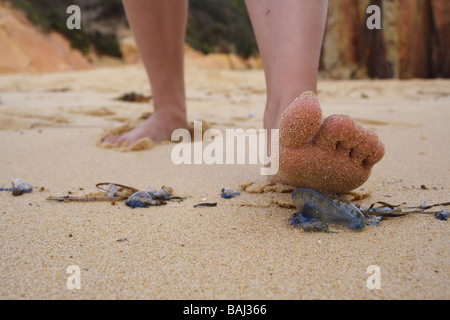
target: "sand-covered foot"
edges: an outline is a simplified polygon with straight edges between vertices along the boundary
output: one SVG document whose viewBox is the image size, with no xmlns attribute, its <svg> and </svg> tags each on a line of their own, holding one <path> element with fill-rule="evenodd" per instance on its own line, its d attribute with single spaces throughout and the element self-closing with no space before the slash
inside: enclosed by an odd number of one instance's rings
<svg viewBox="0 0 450 320">
<path fill-rule="evenodd" d="M 150 139 L 152 142 L 157 143 L 166 140 L 170 140 L 172 132 L 176 129 L 181 128 L 188 128 L 185 116 L 181 115 L 177 117 L 172 113 L 167 114 L 159 112 L 155 112 L 141 124 L 135 128 L 121 135 L 116 136 L 112 135 L 106 137 L 102 140 L 102 144 L 116 147 L 131 146 L 135 144 L 139 141 L 146 138 Z"/>
<path fill-rule="evenodd" d="M 331 115 L 322 122 L 322 112 L 317 98 L 313 92 L 305 92 L 290 105 L 281 116 L 279 133 L 280 137 L 279 150 L 279 172 L 270 179 L 273 181 L 323 191 L 342 193 L 350 191 L 360 186 L 368 179 L 374 164 L 381 160 L 384 154 L 384 146 L 373 131 L 367 130 L 349 116 L 343 115 Z"/>
</svg>

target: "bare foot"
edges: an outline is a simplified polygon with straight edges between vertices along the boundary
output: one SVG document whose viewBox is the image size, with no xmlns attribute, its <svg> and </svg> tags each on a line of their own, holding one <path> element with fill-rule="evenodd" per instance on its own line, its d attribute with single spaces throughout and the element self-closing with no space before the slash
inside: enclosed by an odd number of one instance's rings
<svg viewBox="0 0 450 320">
<path fill-rule="evenodd" d="M 360 186 L 368 179 L 374 164 L 381 160 L 384 154 L 384 146 L 373 131 L 364 129 L 361 125 L 348 116 L 344 115 L 331 115 L 322 122 L 322 112 L 317 98 L 313 92 L 305 92 L 290 105 L 283 113 L 280 120 L 279 161 L 279 172 L 270 179 L 275 182 L 280 182 L 300 187 L 304 187 L 322 191 L 341 193 L 350 191 Z"/>
<path fill-rule="evenodd" d="M 185 113 L 176 114 L 173 112 L 167 113 L 159 111 L 155 111 L 150 117 L 137 127 L 119 136 L 109 136 L 103 139 L 102 143 L 119 147 L 126 146 L 131 146 L 143 138 L 147 138 L 156 143 L 165 140 L 170 140 L 172 132 L 176 129 L 181 128 L 188 128 Z"/>
</svg>

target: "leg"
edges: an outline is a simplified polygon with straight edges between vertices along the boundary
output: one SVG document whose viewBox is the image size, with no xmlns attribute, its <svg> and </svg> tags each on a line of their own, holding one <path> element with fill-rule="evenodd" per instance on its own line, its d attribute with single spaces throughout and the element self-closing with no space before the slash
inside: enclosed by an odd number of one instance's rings
<svg viewBox="0 0 450 320">
<path fill-rule="evenodd" d="M 279 172 L 270 180 L 324 191 L 346 192 L 358 187 L 368 179 L 372 166 L 384 156 L 384 147 L 374 132 L 364 129 L 350 117 L 342 115 L 333 115 L 322 121 L 322 111 L 316 96 L 317 75 L 320 52 L 325 25 L 327 8 L 327 0 L 285 0 L 281 1 L 261 0 L 246 0 L 246 2 L 262 58 L 267 87 L 267 101 L 264 119 L 265 129 L 279 129 Z"/>
<path fill-rule="evenodd" d="M 317 75 L 320 53 L 325 25 L 327 9 L 327 1 L 319 0 L 314 1 L 302 0 L 285 0 L 281 1 L 263 0 L 245 0 L 252 23 L 263 63 L 267 86 L 267 102 L 264 120 L 265 128 L 278 128 L 278 126 L 282 111 L 297 97 L 304 91 L 311 91 L 316 92 Z"/>
<path fill-rule="evenodd" d="M 170 138 L 172 131 L 178 128 L 187 128 L 185 98 L 184 75 L 184 42 L 187 19 L 187 0 L 177 1 L 155 0 L 123 0 L 124 6 L 129 23 L 136 40 L 140 56 L 144 64 L 152 88 L 154 108 L 154 113 L 140 126 L 120 136 L 110 136 L 104 139 L 104 142 L 119 146 L 125 143 L 131 145 L 141 139 L 147 137 L 156 142 Z"/>
</svg>

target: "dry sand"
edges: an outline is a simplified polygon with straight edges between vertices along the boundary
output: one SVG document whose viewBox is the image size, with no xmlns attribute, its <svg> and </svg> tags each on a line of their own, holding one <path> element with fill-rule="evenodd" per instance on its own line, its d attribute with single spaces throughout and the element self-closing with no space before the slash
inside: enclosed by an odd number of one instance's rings
<svg viewBox="0 0 450 320">
<path fill-rule="evenodd" d="M 258 165 L 173 165 L 170 156 L 174 144 L 167 143 L 139 152 L 121 152 L 97 147 L 96 143 L 104 129 L 120 126 L 127 119 L 137 119 L 144 113 L 152 110 L 147 103 L 127 103 L 114 99 L 128 91 L 150 94 L 144 70 L 140 65 L 56 74 L 24 74 L 0 76 L 0 185 L 7 186 L 14 177 L 21 177 L 35 186 L 33 193 L 14 198 L 9 192 L 0 192 L 0 298 L 5 299 L 275 299 L 446 299 L 450 298 L 449 222 L 437 220 L 433 215 L 416 214 L 384 220 L 380 227 L 368 227 L 360 233 L 333 227 L 340 233 L 308 233 L 287 225 L 288 218 L 295 211 L 282 205 L 290 202 L 289 194 L 242 192 L 241 196 L 228 200 L 220 198 L 220 188 L 229 187 L 239 191 L 239 183 L 262 182 Z M 387 81 L 320 81 L 319 96 L 325 115 L 336 113 L 349 114 L 377 132 L 386 145 L 386 156 L 374 169 L 370 180 L 357 190 L 371 195 L 361 201 L 367 205 L 378 200 L 415 206 L 425 197 L 430 204 L 449 201 L 450 153 L 450 80 Z M 215 128 L 261 128 L 265 99 L 264 76 L 262 71 L 235 71 L 188 69 L 186 77 L 190 120 L 205 119 Z M 188 197 L 184 202 L 143 209 L 130 209 L 122 203 L 59 203 L 45 200 L 49 195 L 81 195 L 94 191 L 97 182 L 116 182 L 140 188 L 167 185 L 173 187 L 175 195 Z M 381 290 L 368 290 L 366 268 L 371 265 L 379 265 L 381 273 Z M 81 273 L 81 290 L 69 290 L 66 285 L 69 265 L 79 266 Z M 210 202 L 217 202 L 217 208 L 192 208 L 205 198 Z"/>
</svg>

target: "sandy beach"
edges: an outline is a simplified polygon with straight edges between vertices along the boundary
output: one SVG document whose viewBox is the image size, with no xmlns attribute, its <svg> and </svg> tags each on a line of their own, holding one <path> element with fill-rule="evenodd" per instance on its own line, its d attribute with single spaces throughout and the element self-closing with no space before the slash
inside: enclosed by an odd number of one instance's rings
<svg viewBox="0 0 450 320">
<path fill-rule="evenodd" d="M 289 218 L 295 210 L 289 194 L 272 191 L 256 193 L 243 191 L 239 185 L 255 182 L 255 186 L 266 184 L 259 165 L 174 165 L 170 156 L 175 143 L 165 143 L 140 151 L 126 152 L 98 147 L 97 143 L 105 130 L 121 126 L 128 120 L 136 120 L 153 109 L 149 103 L 126 102 L 115 99 L 128 91 L 151 95 L 144 69 L 141 64 L 62 73 L 0 75 L 0 186 L 8 187 L 14 178 L 21 177 L 35 188 L 32 193 L 15 197 L 9 192 L 0 192 L 0 299 L 448 299 L 450 295 L 450 222 L 438 220 L 433 214 L 414 214 L 387 219 L 378 227 L 368 226 L 361 233 L 332 226 L 339 233 L 309 233 L 288 225 Z M 387 149 L 384 159 L 374 167 L 370 179 L 355 192 L 367 195 L 354 203 L 369 205 L 377 201 L 418 207 L 424 198 L 430 204 L 450 201 L 448 188 L 450 180 L 450 80 L 388 80 L 320 81 L 318 95 L 325 116 L 337 113 L 348 114 L 378 134 Z M 237 71 L 188 67 L 186 74 L 188 116 L 190 121 L 205 120 L 213 128 L 224 130 L 228 128 L 261 128 L 265 102 L 264 74 L 262 70 Z M 183 202 L 168 202 L 165 206 L 131 209 L 122 202 L 57 202 L 45 200 L 50 196 L 81 196 L 97 190 L 95 185 L 101 182 L 114 182 L 137 188 L 171 186 L 176 196 L 187 197 Z M 66 271 L 73 264 L 81 269 L 81 289 L 70 290 L 66 285 L 69 275 Z M 373 265 L 380 267 L 381 289 L 367 288 L 367 268 Z M 225 186 L 242 194 L 232 199 L 221 199 L 220 192 Z M 217 202 L 217 207 L 192 207 L 199 202 Z M 427 211 L 443 210 L 438 206 Z"/>
</svg>

